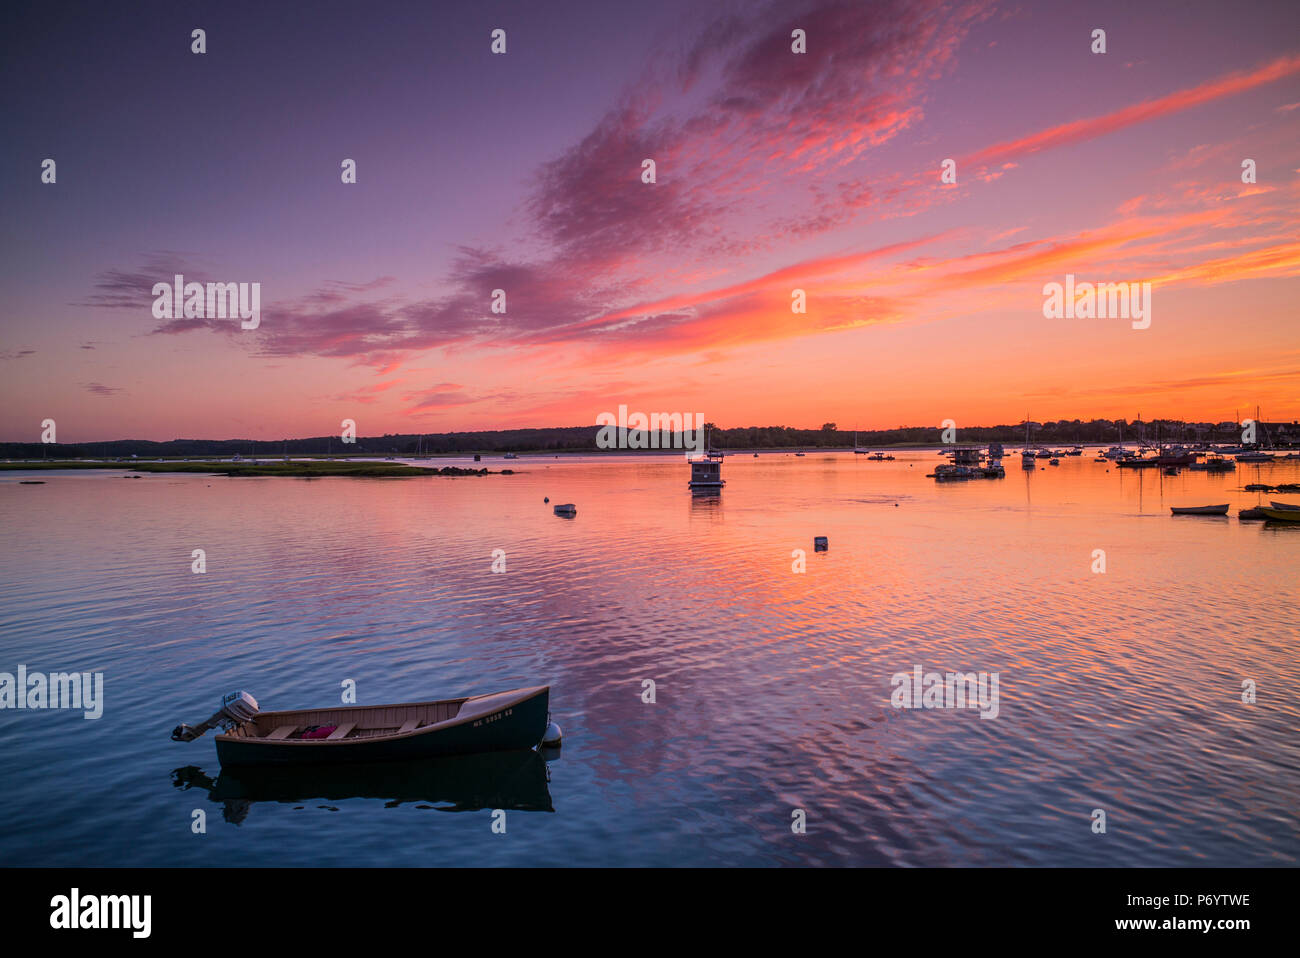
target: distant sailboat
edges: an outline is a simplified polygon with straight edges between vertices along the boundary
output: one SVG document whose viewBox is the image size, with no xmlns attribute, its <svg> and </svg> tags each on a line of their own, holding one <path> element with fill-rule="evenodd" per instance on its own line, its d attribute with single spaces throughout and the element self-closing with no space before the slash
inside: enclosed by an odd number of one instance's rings
<svg viewBox="0 0 1300 958">
<path fill-rule="evenodd" d="M 1028 419 L 1026 416 L 1025 427 L 1025 444 L 1021 454 L 1021 463 L 1022 469 L 1027 471 L 1034 470 L 1036 466 L 1035 462 L 1036 456 L 1030 444 L 1029 433 L 1030 428 Z"/>
<path fill-rule="evenodd" d="M 1264 431 L 1265 442 L 1256 441 L 1254 445 L 1234 457 L 1237 462 L 1257 463 L 1262 462 L 1273 462 L 1276 458 L 1276 454 L 1264 451 L 1271 444 L 1267 443 L 1267 431 L 1260 419 L 1259 407 L 1257 405 L 1257 411 L 1254 423 L 1260 426 Z"/>
</svg>

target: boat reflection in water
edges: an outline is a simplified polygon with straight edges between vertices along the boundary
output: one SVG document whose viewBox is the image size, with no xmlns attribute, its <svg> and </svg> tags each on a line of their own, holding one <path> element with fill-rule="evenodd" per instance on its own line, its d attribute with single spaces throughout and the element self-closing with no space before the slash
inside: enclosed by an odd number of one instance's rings
<svg viewBox="0 0 1300 958">
<path fill-rule="evenodd" d="M 426 803 L 437 810 L 456 812 L 490 809 L 553 812 L 547 761 L 560 755 L 558 748 L 485 753 L 421 760 L 321 766 L 265 766 L 223 768 L 215 779 L 196 766 L 186 766 L 172 771 L 172 786 L 184 790 L 198 787 L 208 792 L 210 800 L 224 804 L 223 819 L 241 825 L 256 802 L 299 803 L 356 799 L 385 799 L 387 808 L 409 803 Z"/>
</svg>

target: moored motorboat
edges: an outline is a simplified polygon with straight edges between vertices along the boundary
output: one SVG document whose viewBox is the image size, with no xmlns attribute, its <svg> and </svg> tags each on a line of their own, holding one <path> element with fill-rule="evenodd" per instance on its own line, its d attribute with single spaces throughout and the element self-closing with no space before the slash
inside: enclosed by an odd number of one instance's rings
<svg viewBox="0 0 1300 958">
<path fill-rule="evenodd" d="M 726 484 L 720 474 L 721 462 L 710 458 L 691 460 L 691 476 L 687 486 L 693 489 L 720 489 Z"/>
<path fill-rule="evenodd" d="M 1190 466 L 1196 462 L 1197 454 L 1180 446 L 1176 446 L 1165 450 L 1161 450 L 1156 458 L 1157 464 L 1163 467 L 1169 467 Z"/>
<path fill-rule="evenodd" d="M 1196 507 L 1171 507 L 1172 515 L 1226 516 L 1229 509 L 1229 504 L 1225 503 L 1218 505 L 1212 505 Z"/>
<path fill-rule="evenodd" d="M 699 458 L 687 458 L 691 469 L 691 476 L 687 486 L 694 492 L 709 490 L 718 491 L 726 484 L 720 473 L 723 456 L 721 452 L 712 450 L 706 430 L 703 446 L 703 455 Z"/>
<path fill-rule="evenodd" d="M 1300 523 L 1300 510 L 1294 509 L 1282 509 L 1266 508 L 1260 507 L 1257 511 L 1263 514 L 1267 519 L 1275 521 L 1291 523 Z"/>
<path fill-rule="evenodd" d="M 1217 472 L 1226 472 L 1235 470 L 1236 466 L 1236 461 L 1224 457 L 1211 455 L 1203 463 L 1195 462 L 1189 467 L 1194 471 Z"/>
<path fill-rule="evenodd" d="M 934 472 L 926 475 L 940 482 L 981 478 L 1005 478 L 1005 471 L 1001 462 L 1003 451 L 1000 444 L 994 443 L 990 445 L 987 461 L 981 447 L 954 447 L 950 452 L 952 462 L 936 466 Z"/>
<path fill-rule="evenodd" d="M 224 697 L 220 711 L 199 726 L 180 725 L 171 733 L 174 741 L 193 741 L 210 728 L 222 726 L 225 730 L 214 738 L 220 763 L 229 766 L 307 764 L 384 761 L 531 748 L 548 736 L 549 686 L 536 686 L 497 693 L 442 700 L 388 705 L 327 707 L 320 709 L 261 712 L 252 696 L 240 691 Z"/>
</svg>

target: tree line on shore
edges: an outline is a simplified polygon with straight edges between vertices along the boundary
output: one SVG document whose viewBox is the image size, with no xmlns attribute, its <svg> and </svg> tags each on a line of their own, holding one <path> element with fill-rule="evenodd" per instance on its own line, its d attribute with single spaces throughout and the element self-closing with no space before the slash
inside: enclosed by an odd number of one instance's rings
<svg viewBox="0 0 1300 958">
<path fill-rule="evenodd" d="M 599 452 L 596 439 L 600 426 L 586 426 L 421 434 L 392 434 L 359 438 L 346 445 L 337 436 L 271 440 L 232 439 L 228 440 L 180 439 L 166 441 L 122 440 L 81 443 L 0 443 L 0 457 L 13 459 L 52 458 L 66 459 L 139 457 L 144 458 L 322 456 L 397 456 L 524 452 Z M 776 426 L 721 428 L 707 424 L 710 447 L 717 450 L 851 447 L 856 439 L 858 446 L 936 445 L 942 442 L 942 427 L 933 425 L 876 430 L 841 430 L 833 422 L 816 429 Z M 1148 440 L 1240 442 L 1240 427 L 1234 423 L 1186 423 L 1175 420 L 1155 420 L 1140 424 L 1121 420 L 1062 421 L 1030 424 L 1030 440 L 1042 444 L 1107 443 L 1134 442 L 1141 432 Z M 1025 437 L 1025 423 L 955 428 L 957 443 L 1021 443 Z M 1295 423 L 1263 424 L 1275 443 L 1282 445 L 1300 442 L 1300 427 Z M 685 448 L 681 436 L 674 436 L 673 448 Z"/>
</svg>

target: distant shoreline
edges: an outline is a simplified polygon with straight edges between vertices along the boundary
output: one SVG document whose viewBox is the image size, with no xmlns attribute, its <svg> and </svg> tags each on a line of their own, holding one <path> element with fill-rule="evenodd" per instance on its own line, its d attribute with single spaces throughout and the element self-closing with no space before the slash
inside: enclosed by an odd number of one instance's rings
<svg viewBox="0 0 1300 958">
<path fill-rule="evenodd" d="M 122 460 L 135 456 L 140 460 L 251 459 L 263 460 L 308 459 L 398 458 L 417 460 L 512 454 L 533 456 L 575 454 L 598 455 L 659 452 L 679 454 L 699 442 L 700 437 L 679 432 L 621 433 L 619 445 L 631 445 L 630 440 L 657 438 L 662 449 L 601 449 L 597 442 L 601 427 L 593 425 L 462 432 L 394 434 L 354 438 L 345 444 L 338 435 L 272 440 L 232 439 L 113 440 L 70 443 L 0 442 L 0 459 Z M 799 429 L 782 426 L 720 427 L 705 423 L 710 449 L 738 453 L 835 451 L 934 448 L 944 445 L 940 425 L 899 427 L 883 430 L 846 430 L 829 423 L 818 429 Z M 1243 440 L 1242 425 L 1228 421 L 1216 423 L 1157 420 L 1130 423 L 1124 420 L 1028 422 L 1029 444 L 1054 446 L 1135 444 L 1142 435 L 1150 442 L 1240 444 Z M 1014 424 L 954 427 L 956 445 L 986 445 L 993 441 L 1015 449 L 1026 443 L 1026 422 Z M 1261 438 L 1276 447 L 1300 447 L 1300 422 L 1260 422 Z"/>
<path fill-rule="evenodd" d="M 509 452 L 436 452 L 416 456 L 361 452 L 344 455 L 292 454 L 287 458 L 268 455 L 244 457 L 212 455 L 129 457 L 35 457 L 0 460 L 0 471 L 71 469 L 116 469 L 158 473 L 207 473 L 234 477 L 253 476 L 396 478 L 427 475 L 452 476 L 512 474 L 509 468 L 494 472 L 479 464 L 474 467 L 422 465 L 418 463 L 451 460 L 465 460 L 480 456 L 487 461 L 522 464 L 529 460 L 581 457 L 614 458 L 629 456 L 683 457 L 700 454 L 691 449 L 593 449 L 525 449 Z M 870 445 L 792 446 L 712 447 L 727 456 L 844 454 L 878 452 L 939 450 L 964 446 L 987 447 L 990 442 L 1000 443 L 1007 451 L 1017 451 L 1026 445 L 1023 439 L 1016 441 L 970 439 L 954 443 L 922 442 L 875 443 Z M 1027 444 L 1036 447 L 1103 449 L 1115 445 L 1138 446 L 1138 442 L 1032 440 Z M 1238 445 L 1228 440 L 1199 440 L 1219 445 Z M 1275 448 L 1293 448 L 1279 442 Z"/>
<path fill-rule="evenodd" d="M 302 478 L 344 477 L 353 478 L 409 478 L 423 476 L 480 476 L 492 474 L 510 474 L 510 470 L 494 473 L 485 468 L 435 467 L 422 467 L 399 463 L 346 460 L 253 461 L 205 460 L 190 459 L 171 461 L 36 460 L 32 461 L 0 462 L 0 471 L 117 470 L 141 473 L 185 473 L 234 477 L 279 477 Z"/>
</svg>

